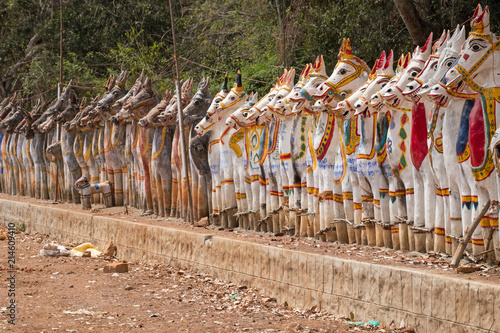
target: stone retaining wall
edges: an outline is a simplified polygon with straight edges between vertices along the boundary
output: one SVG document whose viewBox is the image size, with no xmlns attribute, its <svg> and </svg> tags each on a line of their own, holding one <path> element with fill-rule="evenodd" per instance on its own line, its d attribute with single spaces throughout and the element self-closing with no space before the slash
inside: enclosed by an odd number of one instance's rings
<svg viewBox="0 0 500 333">
<path fill-rule="evenodd" d="M 309 308 L 315 305 L 339 316 L 348 316 L 351 311 L 357 321 L 379 320 L 383 325 L 394 321 L 398 327 L 401 322 L 417 328 L 418 332 L 500 332 L 500 286 L 481 283 L 400 268 L 354 261 L 284 249 L 227 238 L 131 222 L 109 217 L 105 217 L 14 201 L 0 200 L 0 222 L 5 225 L 9 222 L 24 223 L 28 233 L 44 233 L 58 239 L 74 243 L 90 242 L 102 248 L 107 242 L 112 241 L 117 245 L 119 258 L 130 261 L 164 263 L 211 274 L 215 277 L 256 288 L 261 292 L 274 297 L 281 303 L 285 301 L 292 307 Z"/>
</svg>

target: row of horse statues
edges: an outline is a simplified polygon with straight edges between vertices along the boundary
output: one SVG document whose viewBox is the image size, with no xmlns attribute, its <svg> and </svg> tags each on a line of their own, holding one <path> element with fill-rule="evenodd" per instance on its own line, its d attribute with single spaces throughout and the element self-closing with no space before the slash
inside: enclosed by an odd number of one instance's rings
<svg viewBox="0 0 500 333">
<path fill-rule="evenodd" d="M 464 26 L 445 32 L 434 42 L 431 33 L 425 45 L 396 59 L 392 51 L 382 53 L 371 69 L 359 58 L 353 55 L 349 38 L 343 41 L 333 73 L 328 76 L 321 56 L 302 70 L 297 83 L 295 69 L 286 69 L 264 97 L 245 92 L 239 71 L 231 90 L 226 76 L 219 92 L 211 97 L 208 78 L 202 79 L 195 94 L 192 79 L 182 82 L 180 91 L 166 91 L 161 98 L 152 89 L 152 81 L 142 73 L 130 89 L 126 89 L 127 72 L 108 78 L 105 94 L 90 101 L 79 100 L 70 83 L 47 109 L 39 100 L 29 113 L 15 96 L 0 103 L 1 167 L 0 187 L 2 191 L 15 195 L 25 195 L 43 199 L 62 199 L 90 208 L 92 202 L 118 206 L 129 205 L 142 209 L 144 214 L 189 218 L 187 181 L 192 185 L 193 217 L 196 221 L 207 216 L 214 225 L 229 228 L 241 228 L 278 233 L 287 232 L 297 236 L 415 251 L 438 251 L 452 254 L 483 205 L 490 205 L 472 236 L 468 248 L 474 254 L 493 260 L 500 259 L 498 229 L 498 157 L 500 150 L 496 107 L 500 100 L 500 40 L 490 31 L 489 10 L 478 6 L 471 21 L 471 31 L 467 39 Z M 187 142 L 189 162 L 186 175 L 181 154 L 181 130 Z M 179 103 L 182 107 L 183 123 L 178 122 Z"/>
</svg>

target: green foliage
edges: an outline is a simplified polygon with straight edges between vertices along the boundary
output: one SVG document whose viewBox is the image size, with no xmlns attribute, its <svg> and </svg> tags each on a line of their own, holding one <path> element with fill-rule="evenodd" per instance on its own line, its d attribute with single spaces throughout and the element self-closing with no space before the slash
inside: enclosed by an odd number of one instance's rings
<svg viewBox="0 0 500 333">
<path fill-rule="evenodd" d="M 414 45 L 392 0 L 185 0 L 173 3 L 181 76 L 184 80 L 192 76 L 197 83 L 204 75 L 212 78 L 211 92 L 216 93 L 226 71 L 232 78 L 239 68 L 244 76 L 265 82 L 243 81 L 246 91 L 258 91 L 261 96 L 266 93 L 286 66 L 293 66 L 300 71 L 306 63 L 313 62 L 316 55 L 324 55 L 328 74 L 333 70 L 342 38 L 351 38 L 353 53 L 372 65 L 382 50 L 394 50 L 396 55 L 414 50 Z M 84 86 L 102 87 L 108 76 L 127 69 L 130 73 L 131 84 L 143 69 L 153 80 L 155 88 L 160 95 L 167 88 L 173 89 L 174 64 L 172 60 L 173 50 L 168 3 L 160 0 L 122 0 L 118 1 L 100 0 L 64 0 L 64 82 L 72 79 L 74 83 Z M 5 0 L 0 2 L 0 82 L 14 76 L 22 85 L 22 95 L 27 96 L 43 92 L 55 86 L 59 79 L 59 1 L 19 0 Z M 478 0 L 414 0 L 420 17 L 439 28 L 451 29 L 470 18 Z M 43 46 L 27 64 L 22 63 L 28 43 L 35 33 L 41 34 Z M 490 5 L 492 29 L 498 33 L 500 26 L 498 19 L 499 9 L 494 0 L 486 0 L 481 5 Z M 80 94 L 97 94 L 99 90 L 81 90 Z M 218 70 L 208 69 L 197 64 Z"/>
</svg>

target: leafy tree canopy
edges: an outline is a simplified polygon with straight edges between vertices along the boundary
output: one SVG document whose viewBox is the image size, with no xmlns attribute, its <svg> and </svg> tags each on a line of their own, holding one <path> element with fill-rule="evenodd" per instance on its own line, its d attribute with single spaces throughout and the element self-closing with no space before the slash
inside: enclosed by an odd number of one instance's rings
<svg viewBox="0 0 500 333">
<path fill-rule="evenodd" d="M 174 2 L 174 14 L 180 59 L 179 64 L 182 78 L 209 76 L 213 79 L 212 90 L 217 91 L 225 71 L 232 75 L 240 68 L 244 76 L 266 82 L 244 81 L 245 88 L 250 91 L 266 92 L 285 67 L 294 66 L 300 70 L 306 63 L 313 62 L 316 55 L 324 55 L 329 74 L 336 63 L 338 50 L 343 38 L 351 38 L 353 53 L 371 65 L 383 50 L 393 49 L 396 54 L 412 51 L 415 46 L 392 0 L 181 0 Z M 64 81 L 70 80 L 82 86 L 102 87 L 109 74 L 129 70 L 133 79 L 143 70 L 154 79 L 155 89 L 160 93 L 166 88 L 173 88 L 173 50 L 168 3 L 158 0 L 119 0 L 63 0 L 64 42 Z M 3 0 L 0 4 L 0 98 L 19 90 L 22 96 L 29 96 L 46 91 L 57 84 L 59 77 L 59 30 L 60 0 Z M 470 18 L 477 4 L 471 0 L 407 0 L 412 2 L 418 14 L 435 32 L 435 40 L 443 29 L 452 29 Z M 490 5 L 492 30 L 499 32 L 498 7 L 494 0 L 482 1 L 483 6 Z M 96 94 L 96 90 L 86 90 L 81 93 Z"/>
</svg>

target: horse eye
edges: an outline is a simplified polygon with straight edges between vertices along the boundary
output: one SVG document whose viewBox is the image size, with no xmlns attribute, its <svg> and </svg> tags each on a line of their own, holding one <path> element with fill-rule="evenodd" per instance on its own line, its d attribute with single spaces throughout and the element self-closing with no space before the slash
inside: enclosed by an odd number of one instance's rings
<svg viewBox="0 0 500 333">
<path fill-rule="evenodd" d="M 343 75 L 346 74 L 347 70 L 345 69 L 341 69 L 339 72 L 339 74 Z"/>
<path fill-rule="evenodd" d="M 210 116 L 207 114 L 205 118 L 207 121 L 210 120 Z"/>
<path fill-rule="evenodd" d="M 242 113 L 243 117 L 247 118 L 246 117 L 248 116 L 248 112 L 244 112 Z"/>
</svg>

